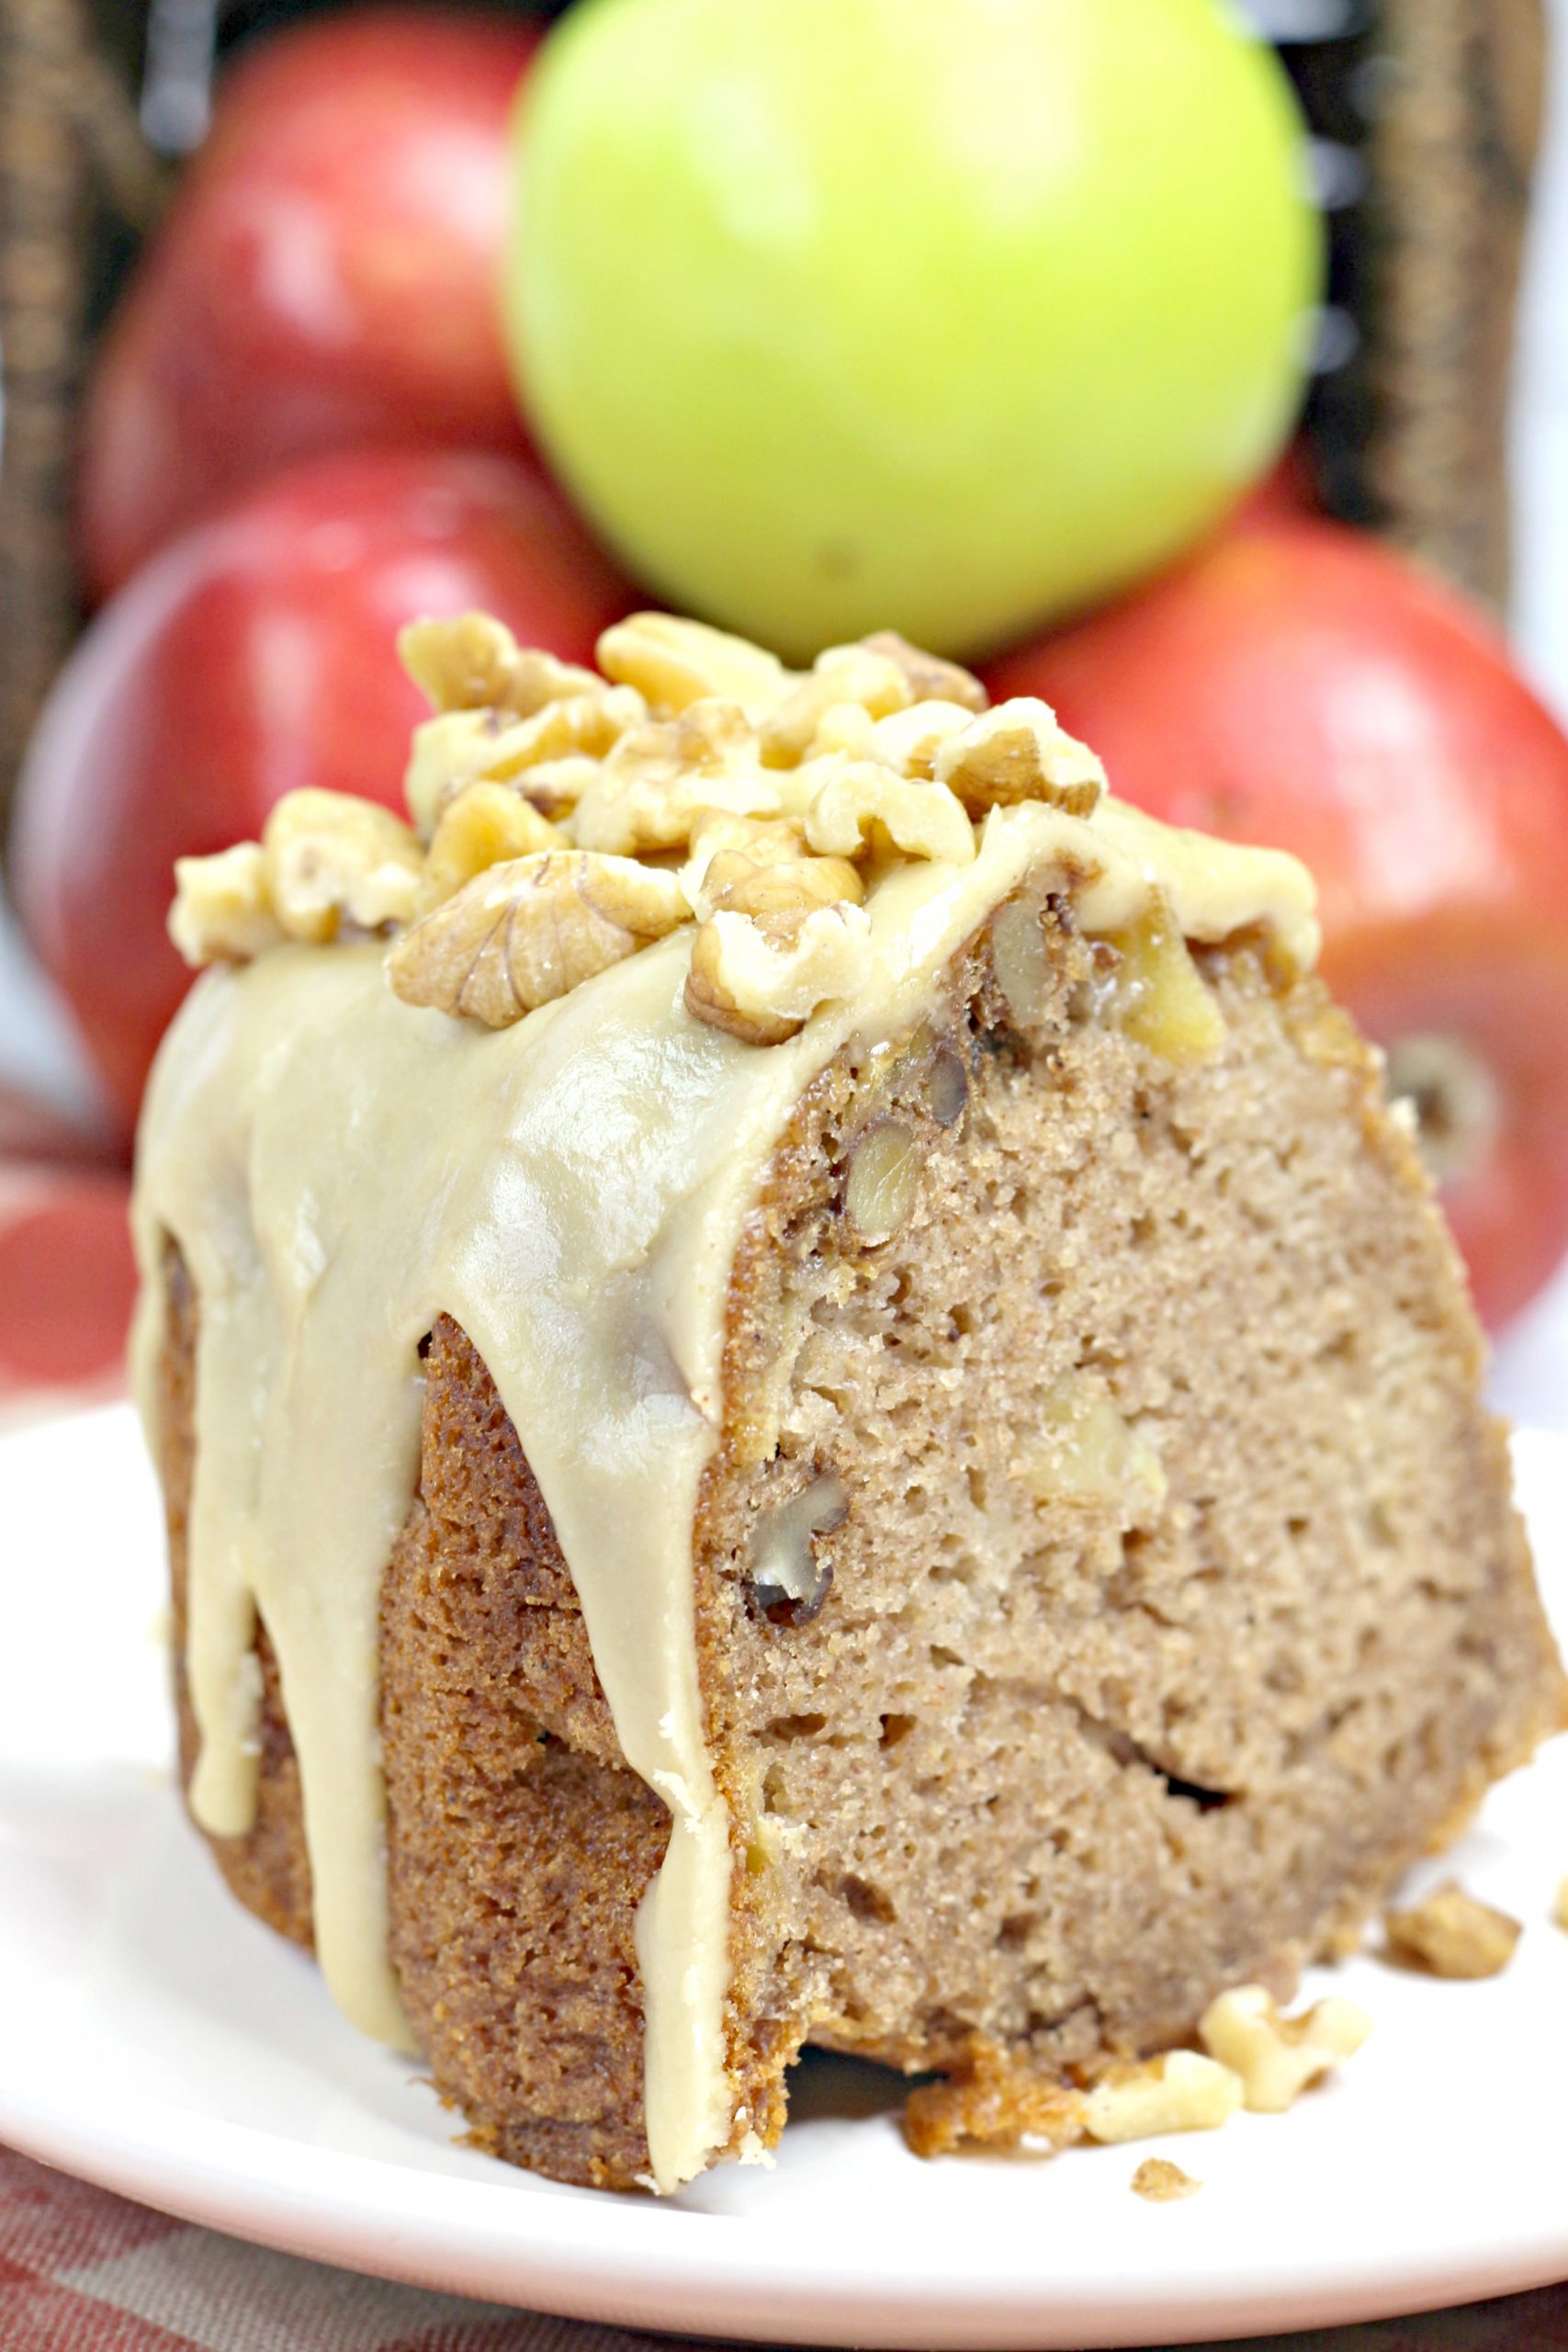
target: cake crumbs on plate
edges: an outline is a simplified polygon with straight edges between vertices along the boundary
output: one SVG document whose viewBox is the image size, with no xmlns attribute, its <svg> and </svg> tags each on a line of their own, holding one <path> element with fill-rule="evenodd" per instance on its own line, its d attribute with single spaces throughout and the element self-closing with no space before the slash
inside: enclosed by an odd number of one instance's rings
<svg viewBox="0 0 1568 2352">
<path fill-rule="evenodd" d="M 1149 2157 L 1140 2163 L 1131 2178 L 1130 2186 L 1134 2193 L 1147 2201 L 1159 2203 L 1183 2200 L 1197 2193 L 1203 2184 L 1188 2174 L 1178 2165 L 1166 2158 Z"/>
</svg>

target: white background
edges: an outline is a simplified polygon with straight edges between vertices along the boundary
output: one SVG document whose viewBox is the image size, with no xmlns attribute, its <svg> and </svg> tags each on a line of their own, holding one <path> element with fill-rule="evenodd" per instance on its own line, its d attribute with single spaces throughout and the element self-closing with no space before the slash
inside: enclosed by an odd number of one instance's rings
<svg viewBox="0 0 1568 2352">
<path fill-rule="evenodd" d="M 1548 134 L 1527 274 L 1516 382 L 1514 433 L 1517 569 L 1515 634 L 1522 662 L 1568 724 L 1568 0 L 1547 0 L 1554 31 Z M 74 1111 L 91 1113 L 92 1083 L 66 1021 L 29 968 L 0 905 L 0 1083 L 19 1083 Z M 1568 1271 L 1566 1266 L 1551 1290 L 1514 1329 L 1498 1349 L 1493 1383 L 1500 1405 L 1518 1419 L 1568 1430 Z"/>
</svg>

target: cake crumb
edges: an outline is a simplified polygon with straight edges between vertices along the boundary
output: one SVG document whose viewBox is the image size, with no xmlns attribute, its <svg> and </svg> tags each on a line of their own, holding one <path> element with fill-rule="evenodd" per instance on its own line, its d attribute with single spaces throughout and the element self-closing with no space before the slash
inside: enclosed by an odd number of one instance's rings
<svg viewBox="0 0 1568 2352">
<path fill-rule="evenodd" d="M 1384 1929 L 1391 1956 L 1442 1978 L 1473 1980 L 1497 1975 L 1510 1962 L 1522 1931 L 1520 1922 L 1467 1894 L 1457 1883 L 1450 1880 L 1416 1907 L 1385 1912 Z"/>
<path fill-rule="evenodd" d="M 1565 1877 L 1559 1886 L 1553 1905 L 1551 1915 L 1555 1924 L 1568 1931 L 1568 1877 Z"/>
<path fill-rule="evenodd" d="M 1176 2164 L 1165 2158 L 1152 2157 L 1144 2160 L 1133 2174 L 1130 2185 L 1134 2194 L 1151 2202 L 1179 2201 L 1196 2194 L 1202 2185 Z"/>
<path fill-rule="evenodd" d="M 1043 2143 L 1053 2153 L 1084 2136 L 1088 2106 L 1082 2093 L 1055 2079 L 1036 2075 L 993 2041 L 976 2036 L 960 2065 L 947 2078 L 915 2088 L 906 2103 L 903 2130 L 913 2154 L 927 2158 L 947 2154 L 964 2145 L 984 2148 L 1016 2147 L 1026 2142 Z"/>
</svg>

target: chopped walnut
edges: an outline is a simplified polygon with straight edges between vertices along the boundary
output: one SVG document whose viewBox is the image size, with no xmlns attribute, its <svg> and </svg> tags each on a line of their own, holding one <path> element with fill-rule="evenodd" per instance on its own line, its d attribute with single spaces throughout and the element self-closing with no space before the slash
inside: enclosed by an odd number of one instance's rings
<svg viewBox="0 0 1568 2352">
<path fill-rule="evenodd" d="M 742 639 L 696 622 L 657 612 L 635 614 L 604 632 L 597 642 L 597 659 L 605 676 L 638 689 L 651 707 L 676 713 L 705 698 L 735 702 L 752 718 L 763 718 L 784 696 L 791 680 L 776 656 Z"/>
<path fill-rule="evenodd" d="M 1024 1487 L 1041 1500 L 1060 1504 L 1120 1505 L 1128 1524 L 1153 1520 L 1165 1501 L 1168 1484 L 1158 1453 L 1120 1411 L 1101 1374 L 1080 1371 L 1063 1375 L 1049 1387 L 1041 1402 L 1037 1426 L 1010 1467 Z"/>
<path fill-rule="evenodd" d="M 969 726 L 973 713 L 958 703 L 940 699 L 920 701 L 903 711 L 868 724 L 855 750 L 858 755 L 874 759 L 902 775 L 928 782 L 934 781 L 936 759 L 943 745 Z"/>
<path fill-rule="evenodd" d="M 525 771 L 578 755 L 600 761 L 632 730 L 647 723 L 648 708 L 643 697 L 629 686 L 613 686 L 553 703 L 505 729 L 487 775 L 503 781 L 516 776 L 526 786 Z"/>
<path fill-rule="evenodd" d="M 504 1027 L 690 920 L 677 876 L 631 861 L 579 852 L 552 851 L 512 860 L 484 871 L 412 928 L 390 950 L 386 963 L 392 990 L 406 1002 L 475 1018 L 491 1028 Z"/>
<path fill-rule="evenodd" d="M 423 723 L 415 729 L 403 786 L 410 811 L 423 835 L 429 837 L 446 803 L 473 782 L 511 782 L 548 816 L 561 804 L 570 805 L 599 773 L 599 763 L 622 737 L 647 721 L 646 704 L 631 688 L 605 688 L 601 683 L 595 691 L 549 704 L 527 718 L 513 719 L 491 710 L 448 712 Z"/>
<path fill-rule="evenodd" d="M 1229 2064 L 1188 2050 L 1174 2050 L 1146 2061 L 1111 2067 L 1085 2092 L 1085 2129 L 1088 2136 L 1103 2143 L 1120 2143 L 1180 2131 L 1214 2129 L 1227 2121 L 1243 2102 L 1243 2084 Z"/>
<path fill-rule="evenodd" d="M 498 710 L 526 718 L 553 701 L 603 691 L 603 681 L 592 672 L 563 662 L 543 650 L 520 650 L 509 628 L 488 615 L 470 613 L 451 618 L 417 620 L 400 630 L 397 648 L 404 668 L 437 712 Z"/>
<path fill-rule="evenodd" d="M 691 906 L 701 921 L 715 910 L 707 886 L 708 870 L 721 855 L 743 854 L 751 868 L 797 862 L 808 854 L 803 831 L 795 821 L 741 816 L 709 808 L 699 813 L 693 824 L 687 861 L 682 870 L 682 882 Z M 727 865 L 717 888 L 728 888 L 740 869 Z"/>
<path fill-rule="evenodd" d="M 284 935 L 272 904 L 265 856 L 259 843 L 246 842 L 214 855 L 175 860 L 176 896 L 168 917 L 169 936 L 186 962 L 196 968 L 220 960 L 247 961 L 280 943 Z"/>
<path fill-rule="evenodd" d="M 821 854 L 851 858 L 887 843 L 907 856 L 959 865 L 973 862 L 976 852 L 973 827 L 960 804 L 942 785 L 905 780 L 873 761 L 822 763 L 828 772 L 807 804 L 805 827 L 807 842 Z M 799 771 L 803 784 L 813 774 L 811 767 Z"/>
<path fill-rule="evenodd" d="M 845 1216 L 860 1241 L 873 1246 L 884 1243 L 907 1224 L 917 1204 L 924 1157 L 912 1129 L 901 1120 L 884 1118 L 874 1122 L 856 1144 L 851 1155 L 845 1186 Z"/>
<path fill-rule="evenodd" d="M 826 715 L 837 706 L 854 705 L 876 720 L 908 707 L 915 697 L 904 668 L 886 654 L 856 644 L 829 648 L 818 656 L 812 672 L 800 679 L 761 725 L 761 757 L 771 765 L 791 766 L 811 752 Z"/>
<path fill-rule="evenodd" d="M 734 702 L 712 700 L 694 705 L 674 720 L 649 722 L 621 738 L 580 800 L 570 822 L 578 846 L 615 854 L 632 855 L 685 846 L 699 815 L 710 808 L 740 815 L 774 816 L 781 807 L 777 787 L 758 764 L 756 735 L 740 707 Z"/>
<path fill-rule="evenodd" d="M 825 1603 L 832 1585 L 832 1561 L 819 1540 L 837 1532 L 849 1515 L 848 1489 L 840 1475 L 829 1470 L 783 1501 L 770 1503 L 760 1515 L 750 1538 L 745 1589 L 749 1611 L 778 1627 L 795 1628 L 816 1620 Z"/>
<path fill-rule="evenodd" d="M 268 891 L 279 922 L 291 939 L 321 944 L 338 937 L 345 927 L 368 933 L 410 922 L 417 909 L 424 865 L 417 836 L 386 808 L 353 796 L 310 787 L 287 793 L 271 810 L 262 834 Z"/>
<path fill-rule="evenodd" d="M 803 855 L 794 860 L 756 861 L 743 849 L 718 852 L 708 865 L 701 895 L 705 902 L 704 916 L 724 910 L 760 919 L 803 914 L 813 907 L 843 903 L 859 905 L 863 898 L 863 884 L 854 866 L 842 859 Z"/>
<path fill-rule="evenodd" d="M 1184 2199 L 1198 2192 L 1202 2184 L 1175 2164 L 1165 2158 L 1152 2157 L 1144 2160 L 1134 2173 L 1130 2185 L 1134 2193 L 1150 2202 L 1166 2202 Z"/>
<path fill-rule="evenodd" d="M 421 907 L 424 912 L 446 900 L 477 875 L 495 865 L 527 854 L 566 847 L 562 835 L 528 801 L 503 784 L 482 782 L 468 786 L 445 807 L 426 852 Z"/>
<path fill-rule="evenodd" d="M 991 961 L 996 981 L 1013 1022 L 1025 1032 L 1039 1023 L 1045 1016 L 1052 996 L 1055 970 L 1047 943 L 1041 904 L 1032 899 L 1018 898 L 1006 903 L 996 912 L 991 928 Z"/>
<path fill-rule="evenodd" d="M 962 2063 L 946 2079 L 916 2088 L 907 2100 L 903 2120 L 906 2137 L 914 2154 L 928 2158 L 948 2154 L 966 2143 L 983 2147 L 1015 2147 L 1027 2141 L 1041 2142 L 1055 2151 L 1071 2144 L 1084 2135 L 1086 2102 L 1082 2091 L 1032 2072 L 998 2044 L 976 2036 Z"/>
<path fill-rule="evenodd" d="M 579 801 L 603 773 L 602 763 L 587 755 L 574 754 L 542 762 L 521 772 L 512 786 L 547 820 L 565 827 Z"/>
<path fill-rule="evenodd" d="M 499 726 L 494 712 L 463 709 L 442 713 L 415 726 L 411 738 L 410 753 L 403 778 L 404 799 L 412 821 L 423 840 L 431 838 L 443 804 L 472 782 L 483 780 L 485 764 L 497 740 Z"/>
<path fill-rule="evenodd" d="M 1227 1028 L 1216 997 L 1205 981 L 1163 892 L 1141 921 L 1111 934 L 1101 944 L 1113 949 L 1117 959 L 1109 975 L 1100 999 L 1122 1033 L 1177 1066 L 1189 1066 L 1211 1059 L 1224 1049 Z"/>
<path fill-rule="evenodd" d="M 1394 1958 L 1444 1978 L 1473 1980 L 1499 1974 L 1512 1958 L 1522 1930 L 1519 1921 L 1471 1897 L 1454 1881 L 1448 1881 L 1416 1907 L 1386 1910 L 1383 1923 L 1389 1951 Z"/>
<path fill-rule="evenodd" d="M 435 710 L 442 712 L 496 707 L 502 703 L 518 650 L 512 633 L 497 619 L 477 611 L 447 618 L 425 618 L 408 623 L 398 635 L 398 652 L 404 669 Z"/>
<path fill-rule="evenodd" d="M 988 707 L 988 695 L 979 679 L 962 666 L 914 646 L 895 631 L 879 631 L 860 641 L 865 651 L 888 658 L 902 671 L 913 699 L 918 702 L 941 701 L 960 706 L 973 713 L 983 713 Z"/>
<path fill-rule="evenodd" d="M 863 908 L 847 903 L 810 903 L 753 915 L 726 906 L 699 926 L 685 989 L 686 1007 L 697 1019 L 750 1045 L 780 1044 L 799 1030 L 821 1002 L 852 994 L 864 980 L 871 963 L 871 922 Z"/>
<path fill-rule="evenodd" d="M 1200 2022 L 1199 2036 L 1207 2051 L 1240 2076 L 1248 2110 L 1271 2113 L 1285 2111 L 1303 2089 L 1360 2047 L 1371 2030 L 1371 2021 L 1359 2006 L 1339 1997 L 1325 1998 L 1297 2018 L 1282 2018 L 1271 1994 L 1256 1983 L 1226 1992 L 1211 2004 Z"/>
<path fill-rule="evenodd" d="M 830 703 L 822 713 L 805 756 L 807 761 L 817 761 L 834 754 L 848 758 L 872 757 L 873 740 L 877 723 L 863 705 L 852 702 Z"/>
<path fill-rule="evenodd" d="M 1079 818 L 1090 814 L 1107 788 L 1103 766 L 1091 752 L 1060 728 L 1049 706 L 1032 697 L 1019 697 L 996 706 L 943 743 L 935 760 L 935 776 L 949 786 L 972 813 L 1026 801 L 1043 801 Z"/>
</svg>

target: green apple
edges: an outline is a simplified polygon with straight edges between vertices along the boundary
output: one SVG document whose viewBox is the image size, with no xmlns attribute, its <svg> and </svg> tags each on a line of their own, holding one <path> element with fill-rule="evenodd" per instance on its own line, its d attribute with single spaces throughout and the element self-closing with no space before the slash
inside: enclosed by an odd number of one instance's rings
<svg viewBox="0 0 1568 2352">
<path fill-rule="evenodd" d="M 952 653 L 981 651 L 1134 579 L 1191 542 L 1275 457 L 1296 414 L 1323 242 L 1307 194 L 1303 127 L 1282 69 L 1221 0 L 581 0 L 550 39 L 521 103 L 505 312 L 515 375 L 536 428 L 573 491 L 622 556 L 664 597 L 761 639 L 790 657 L 885 626 Z"/>
</svg>

